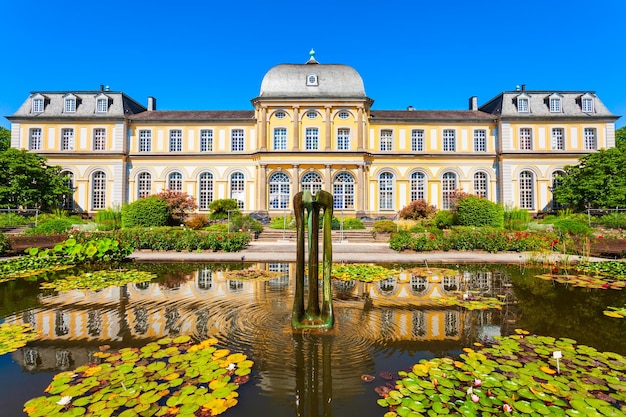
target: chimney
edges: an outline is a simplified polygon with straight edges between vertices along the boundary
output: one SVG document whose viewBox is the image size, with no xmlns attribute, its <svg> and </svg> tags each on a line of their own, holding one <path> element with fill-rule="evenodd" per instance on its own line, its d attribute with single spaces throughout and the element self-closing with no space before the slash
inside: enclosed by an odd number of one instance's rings
<svg viewBox="0 0 626 417">
<path fill-rule="evenodd" d="M 526 87 L 526 85 L 524 84 L 521 85 L 521 90 L 524 91 L 525 91 Z"/>
<path fill-rule="evenodd" d="M 155 111 L 156 109 L 156 98 L 149 96 L 148 99 L 148 103 L 147 110 L 150 111 Z"/>
<path fill-rule="evenodd" d="M 100 90 L 101 92 L 104 91 L 104 85 L 101 84 L 100 86 Z"/>
<path fill-rule="evenodd" d="M 414 107 L 410 105 L 407 107 L 407 111 L 414 111 Z"/>
<path fill-rule="evenodd" d="M 469 98 L 469 110 L 475 111 L 478 110 L 478 105 L 477 96 L 473 96 Z"/>
</svg>

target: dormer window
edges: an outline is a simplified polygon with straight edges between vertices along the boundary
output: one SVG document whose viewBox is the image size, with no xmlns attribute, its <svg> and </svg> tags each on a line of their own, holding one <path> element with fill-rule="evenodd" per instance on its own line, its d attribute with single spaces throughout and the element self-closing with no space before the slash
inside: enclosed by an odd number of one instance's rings
<svg viewBox="0 0 626 417">
<path fill-rule="evenodd" d="M 594 112 L 594 100 L 592 96 L 588 94 L 585 94 L 581 99 L 581 103 L 582 111 L 585 113 L 590 113 Z"/>
<path fill-rule="evenodd" d="M 525 113 L 529 112 L 529 100 L 528 96 L 522 95 L 517 97 L 517 104 L 518 112 L 521 113 Z"/>
<path fill-rule="evenodd" d="M 67 113 L 74 113 L 76 110 L 76 97 L 74 96 L 69 96 L 65 98 L 64 105 L 64 112 Z"/>
<path fill-rule="evenodd" d="M 35 113 L 42 113 L 44 110 L 44 100 L 43 96 L 40 95 L 36 96 L 32 99 L 32 112 Z"/>
<path fill-rule="evenodd" d="M 562 103 L 561 98 L 559 95 L 554 94 L 549 97 L 549 104 L 550 112 L 553 113 L 558 113 L 562 112 L 562 108 L 561 103 Z"/>
<path fill-rule="evenodd" d="M 96 104 L 96 112 L 99 113 L 106 113 L 108 109 L 108 99 L 106 98 L 98 98 Z"/>
<path fill-rule="evenodd" d="M 306 85 L 309 86 L 317 86 L 318 84 L 318 76 L 315 74 L 309 74 L 308 76 L 307 74 Z"/>
</svg>

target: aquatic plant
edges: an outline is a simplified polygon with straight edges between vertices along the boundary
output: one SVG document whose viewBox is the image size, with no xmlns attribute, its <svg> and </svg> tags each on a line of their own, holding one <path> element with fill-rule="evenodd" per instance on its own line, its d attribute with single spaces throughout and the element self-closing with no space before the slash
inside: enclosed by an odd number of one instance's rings
<svg viewBox="0 0 626 417">
<path fill-rule="evenodd" d="M 594 289 L 609 289 L 620 290 L 626 286 L 626 281 L 622 280 L 612 279 L 606 276 L 596 275 L 597 276 L 585 275 L 575 275 L 555 273 L 549 273 L 547 274 L 542 274 L 535 276 L 538 278 L 559 283 L 578 287 Z"/>
<path fill-rule="evenodd" d="M 378 265 L 358 264 L 333 264 L 332 269 L 332 278 L 334 279 L 347 281 L 354 280 L 365 282 L 373 282 L 380 281 L 399 274 L 397 270 Z"/>
<path fill-rule="evenodd" d="M 626 262 L 610 261 L 604 261 L 602 262 L 598 262 L 582 263 L 575 266 L 575 268 L 577 271 L 610 277 L 616 279 L 626 280 Z"/>
<path fill-rule="evenodd" d="M 531 335 L 518 329 L 518 334 L 504 337 L 496 337 L 496 344 L 484 346 L 475 342 L 477 349 L 465 348 L 458 361 L 448 357 L 422 360 L 406 371 L 399 371 L 391 384 L 377 387 L 376 392 L 382 397 L 378 401 L 378 405 L 390 409 L 384 416 L 393 417 L 448 415 L 479 416 L 526 415 L 581 416 L 625 416 L 623 403 L 626 399 L 626 358 L 616 353 L 599 351 L 589 346 L 579 345 L 572 339 Z"/>
<path fill-rule="evenodd" d="M 248 381 L 253 361 L 247 360 L 246 355 L 216 348 L 217 339 L 209 339 L 194 345 L 189 336 L 181 336 L 174 339 L 165 338 L 140 348 L 126 348 L 111 352 L 106 349 L 93 355 L 102 359 L 100 363 L 93 363 L 79 367 L 72 371 L 57 374 L 45 391 L 46 395 L 29 400 L 24 404 L 24 411 L 31 417 L 52 417 L 88 415 L 129 417 L 134 416 L 155 416 L 208 417 L 220 414 L 238 403 L 238 387 Z"/>
<path fill-rule="evenodd" d="M 255 280 L 264 281 L 273 279 L 279 277 L 284 274 L 280 272 L 256 269 L 243 269 L 241 270 L 230 270 L 224 271 L 225 278 L 232 280 Z"/>
<path fill-rule="evenodd" d="M 0 326 L 0 356 L 6 353 L 12 352 L 26 345 L 30 341 L 35 339 L 39 336 L 29 324 L 16 324 L 2 323 Z"/>
<path fill-rule="evenodd" d="M 609 306 L 608 305 L 607 310 L 603 311 L 603 314 L 609 317 L 615 318 L 619 318 L 621 319 L 626 318 L 626 306 L 624 307 L 615 307 Z"/>
<path fill-rule="evenodd" d="M 458 292 L 454 294 L 441 296 L 432 298 L 437 304 L 445 306 L 456 306 L 471 310 L 481 310 L 496 309 L 501 310 L 504 303 L 503 301 L 493 297 L 487 297 L 476 294 L 472 292 L 466 293 Z"/>
<path fill-rule="evenodd" d="M 137 283 L 150 281 L 156 277 L 156 275 L 148 272 L 133 270 L 99 270 L 101 271 L 85 272 L 76 276 L 72 275 L 61 278 L 55 279 L 49 282 L 42 282 L 39 286 L 43 289 L 51 289 L 62 292 L 73 290 L 89 290 L 94 291 L 113 286 L 120 286 L 132 283 Z"/>
</svg>

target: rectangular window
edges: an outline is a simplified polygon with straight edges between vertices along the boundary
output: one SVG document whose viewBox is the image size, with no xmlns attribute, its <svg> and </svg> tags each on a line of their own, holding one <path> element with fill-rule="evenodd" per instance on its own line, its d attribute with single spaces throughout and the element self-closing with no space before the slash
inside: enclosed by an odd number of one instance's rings
<svg viewBox="0 0 626 417">
<path fill-rule="evenodd" d="M 274 130 L 273 145 L 273 149 L 276 150 L 286 150 L 287 148 L 287 129 L 285 128 L 275 128 Z"/>
<path fill-rule="evenodd" d="M 337 134 L 337 149 L 340 150 L 350 150 L 350 131 L 349 129 L 345 129 L 341 128 L 343 129 L 338 129 Z"/>
<path fill-rule="evenodd" d="M 305 131 L 305 149 L 308 150 L 318 150 L 319 148 L 319 130 L 316 128 L 307 128 Z"/>
<path fill-rule="evenodd" d="M 65 112 L 68 113 L 72 113 L 76 111 L 76 100 L 73 98 L 67 98 L 69 99 L 65 99 Z"/>
<path fill-rule="evenodd" d="M 203 152 L 212 152 L 213 150 L 213 130 L 209 129 L 204 129 L 200 131 L 200 151 Z"/>
<path fill-rule="evenodd" d="M 518 108 L 518 112 L 528 112 L 529 110 L 528 99 L 526 98 L 518 98 L 517 100 Z"/>
<path fill-rule="evenodd" d="M 552 149 L 555 150 L 565 150 L 564 129 L 562 128 L 553 128 L 552 131 Z"/>
<path fill-rule="evenodd" d="M 40 128 L 32 128 L 34 129 L 30 129 L 29 142 L 29 149 L 32 150 L 41 150 L 42 136 L 42 129 Z"/>
<path fill-rule="evenodd" d="M 74 148 L 74 130 L 70 128 L 66 129 L 62 129 L 61 134 L 61 150 L 73 150 Z"/>
<path fill-rule="evenodd" d="M 381 130 L 380 135 L 380 151 L 392 151 L 393 149 L 393 131 L 391 130 Z"/>
<path fill-rule="evenodd" d="M 33 102 L 33 112 L 36 113 L 40 113 L 44 111 L 44 103 L 43 99 L 34 99 Z"/>
<path fill-rule="evenodd" d="M 519 133 L 519 149 L 522 150 L 532 150 L 533 148 L 532 135 L 532 129 L 530 128 L 520 128 Z"/>
<path fill-rule="evenodd" d="M 231 132 L 231 151 L 244 151 L 244 130 L 242 129 L 233 129 Z"/>
<path fill-rule="evenodd" d="M 424 130 L 418 129 L 414 129 L 411 133 L 411 151 L 414 152 L 423 152 L 424 150 Z"/>
<path fill-rule="evenodd" d="M 474 130 L 474 151 L 477 152 L 486 152 L 487 150 L 486 130 Z"/>
<path fill-rule="evenodd" d="M 594 109 L 593 103 L 593 99 L 589 98 L 583 98 L 582 101 L 582 111 L 586 113 L 590 113 L 593 112 L 593 107 Z"/>
<path fill-rule="evenodd" d="M 549 102 L 550 104 L 550 112 L 561 112 L 561 99 L 559 98 L 550 98 Z"/>
<path fill-rule="evenodd" d="M 596 129 L 594 128 L 585 128 L 584 131 L 584 149 L 587 150 L 596 150 L 597 148 L 597 144 Z"/>
<path fill-rule="evenodd" d="M 106 149 L 106 129 L 102 128 L 96 128 L 95 130 L 94 128 L 93 149 L 97 151 L 101 151 Z"/>
<path fill-rule="evenodd" d="M 106 113 L 108 109 L 108 101 L 106 98 L 102 98 L 97 100 L 97 112 L 100 113 Z"/>
<path fill-rule="evenodd" d="M 140 130 L 139 133 L 139 151 L 142 152 L 151 152 L 151 131 L 147 130 Z"/>
<path fill-rule="evenodd" d="M 182 152 L 182 130 L 171 130 L 170 132 L 169 147 L 169 151 L 172 152 Z"/>
<path fill-rule="evenodd" d="M 453 129 L 444 129 L 443 132 L 443 151 L 446 152 L 455 152 L 456 150 L 456 141 L 455 130 Z"/>
</svg>

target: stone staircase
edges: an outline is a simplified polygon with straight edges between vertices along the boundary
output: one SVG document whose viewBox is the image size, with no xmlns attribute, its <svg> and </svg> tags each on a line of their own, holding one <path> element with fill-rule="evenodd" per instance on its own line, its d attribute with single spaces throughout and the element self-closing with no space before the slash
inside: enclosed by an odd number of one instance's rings
<svg viewBox="0 0 626 417">
<path fill-rule="evenodd" d="M 296 230 L 287 230 L 271 229 L 266 227 L 263 232 L 261 232 L 256 240 L 260 242 L 275 242 L 285 240 L 292 242 L 296 241 Z M 343 230 L 343 240 L 352 243 L 371 243 L 380 242 L 380 240 L 376 240 L 372 235 L 371 230 L 366 229 L 364 230 Z M 333 242 L 341 241 L 342 235 L 341 231 L 337 230 L 332 230 L 332 238 Z M 320 230 L 319 236 L 321 241 L 323 236 L 323 232 Z"/>
</svg>

